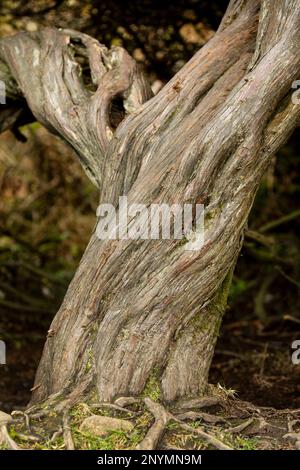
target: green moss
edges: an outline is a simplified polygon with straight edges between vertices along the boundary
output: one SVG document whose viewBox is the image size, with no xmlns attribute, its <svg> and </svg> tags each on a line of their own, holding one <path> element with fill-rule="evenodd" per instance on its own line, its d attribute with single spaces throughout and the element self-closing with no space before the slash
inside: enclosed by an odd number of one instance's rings
<svg viewBox="0 0 300 470">
<path fill-rule="evenodd" d="M 229 295 L 231 300 L 234 301 L 242 294 L 248 289 L 248 282 L 242 279 L 234 279 L 231 285 L 230 291 Z"/>
<path fill-rule="evenodd" d="M 102 437 L 96 436 L 90 433 L 84 432 L 75 427 L 72 427 L 72 434 L 75 446 L 75 448 L 79 449 L 94 450 L 113 450 L 124 449 L 127 445 L 128 438 L 126 432 L 120 430 L 115 430 L 109 433 L 106 437 Z"/>
<path fill-rule="evenodd" d="M 163 124 L 160 128 L 160 132 L 161 131 L 167 128 L 174 118 L 178 112 L 180 108 L 178 105 L 169 115 L 166 119 Z"/>
<path fill-rule="evenodd" d="M 230 288 L 232 279 L 232 270 L 230 270 L 219 288 L 216 294 L 207 307 L 206 306 L 207 313 L 196 315 L 190 320 L 189 325 L 192 326 L 195 331 L 196 332 L 209 330 L 211 328 L 212 324 L 216 324 L 216 329 L 218 330 L 224 312 L 226 308 Z M 216 323 L 216 317 L 220 320 Z"/>
<path fill-rule="evenodd" d="M 181 429 L 178 423 L 173 421 L 169 421 L 169 422 L 166 427 L 166 429 L 170 430 L 171 431 L 176 431 L 180 429 Z"/>
<path fill-rule="evenodd" d="M 255 438 L 247 438 L 237 437 L 235 440 L 236 444 L 235 448 L 237 448 L 241 450 L 256 450 L 258 444 L 258 440 Z"/>
<path fill-rule="evenodd" d="M 91 348 L 88 353 L 88 360 L 85 367 L 85 371 L 88 372 L 91 370 L 93 363 L 93 349 Z"/>
<path fill-rule="evenodd" d="M 151 417 L 148 413 L 144 413 L 136 420 L 134 429 L 129 432 L 118 430 L 111 431 L 106 437 L 99 437 L 79 430 L 78 425 L 71 425 L 73 439 L 76 449 L 99 450 L 111 450 L 134 449 L 143 439 L 151 422 Z"/>
<path fill-rule="evenodd" d="M 91 411 L 86 403 L 80 403 L 72 408 L 70 412 L 70 425 L 75 448 L 85 450 L 111 450 L 134 449 L 139 442 L 144 438 L 152 420 L 152 415 L 146 411 L 136 417 L 133 430 L 128 432 L 120 430 L 113 430 L 103 437 L 97 436 L 85 431 L 80 431 L 80 426 L 84 419 L 91 415 Z M 60 434 L 53 442 L 48 441 L 41 443 L 35 444 L 34 448 L 44 450 L 57 450 L 65 448 L 64 441 Z M 100 415 L 115 416 L 116 412 L 108 408 L 99 410 Z"/>
<path fill-rule="evenodd" d="M 17 433 L 14 425 L 10 425 L 9 428 L 9 434 L 11 438 L 15 440 L 17 436 Z"/>
<path fill-rule="evenodd" d="M 185 245 L 189 241 L 186 236 L 183 236 L 182 239 L 179 240 L 176 246 L 176 247 Z"/>
<path fill-rule="evenodd" d="M 159 403 L 162 393 L 161 394 L 160 375 L 160 371 L 157 369 L 153 369 L 150 374 L 143 392 L 142 395 L 144 397 L 148 397 L 154 401 Z"/>
<path fill-rule="evenodd" d="M 209 310 L 216 312 L 216 311 L 222 314 L 227 306 L 227 302 L 230 288 L 232 280 L 232 270 L 230 270 L 227 274 L 225 278 L 217 292 L 216 296 L 213 299 L 209 305 Z"/>
</svg>

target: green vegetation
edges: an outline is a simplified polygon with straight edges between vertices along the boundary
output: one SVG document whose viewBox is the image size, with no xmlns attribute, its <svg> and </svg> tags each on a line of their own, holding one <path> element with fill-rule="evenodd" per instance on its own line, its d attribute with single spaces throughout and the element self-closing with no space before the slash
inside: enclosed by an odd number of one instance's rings
<svg viewBox="0 0 300 470">
<path fill-rule="evenodd" d="M 161 394 L 160 379 L 160 373 L 158 369 L 153 369 L 150 374 L 147 382 L 142 395 L 144 397 L 148 397 L 152 399 L 153 401 L 158 402 L 160 401 Z"/>
</svg>

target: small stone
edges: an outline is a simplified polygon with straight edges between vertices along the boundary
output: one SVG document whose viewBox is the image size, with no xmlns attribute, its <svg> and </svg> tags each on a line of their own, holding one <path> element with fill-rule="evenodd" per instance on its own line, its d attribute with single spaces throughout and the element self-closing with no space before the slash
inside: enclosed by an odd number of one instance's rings
<svg viewBox="0 0 300 470">
<path fill-rule="evenodd" d="M 126 420 L 109 417 L 97 415 L 93 415 L 85 419 L 82 423 L 80 427 L 80 431 L 85 431 L 96 436 L 102 437 L 107 435 L 110 431 L 119 430 L 127 432 L 131 431 L 134 427 L 132 423 Z"/>
</svg>

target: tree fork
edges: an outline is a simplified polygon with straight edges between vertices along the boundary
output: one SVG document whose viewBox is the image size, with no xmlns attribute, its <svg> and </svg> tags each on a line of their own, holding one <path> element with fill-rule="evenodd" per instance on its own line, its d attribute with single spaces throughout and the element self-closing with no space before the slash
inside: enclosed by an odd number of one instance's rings
<svg viewBox="0 0 300 470">
<path fill-rule="evenodd" d="M 172 79 L 156 96 L 152 97 L 150 87 L 131 57 L 121 48 L 107 49 L 89 36 L 73 31 L 48 29 L 35 33 L 24 33 L 0 41 L 0 79 L 5 81 L 10 105 L 0 115 L 1 130 L 11 127 L 18 120 L 18 110 L 29 109 L 38 120 L 73 146 L 85 171 L 100 191 L 100 201 L 117 205 L 119 196 L 127 195 L 129 204 L 174 203 L 203 203 L 205 207 L 205 243 L 199 251 L 187 251 L 181 240 L 100 240 L 93 234 L 59 311 L 53 320 L 36 377 L 32 401 L 39 402 L 56 393 L 74 393 L 96 387 L 100 401 L 110 401 L 123 394 L 138 395 L 142 393 L 151 374 L 156 373 L 163 400 L 172 401 L 204 393 L 217 334 L 226 303 L 231 274 L 240 249 L 248 215 L 261 179 L 273 155 L 299 123 L 300 108 L 291 101 L 292 82 L 299 78 L 300 0 L 285 2 L 278 0 L 232 0 L 216 34 Z M 88 63 L 91 71 L 88 85 L 82 81 L 80 66 L 75 58 L 80 53 Z M 115 127 L 112 123 L 111 106 L 115 98 L 121 99 L 123 106 Z"/>
</svg>

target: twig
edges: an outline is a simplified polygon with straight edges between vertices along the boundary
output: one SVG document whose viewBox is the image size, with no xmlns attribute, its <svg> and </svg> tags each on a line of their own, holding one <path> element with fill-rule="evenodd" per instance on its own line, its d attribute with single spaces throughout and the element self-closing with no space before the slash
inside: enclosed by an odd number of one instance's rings
<svg viewBox="0 0 300 470">
<path fill-rule="evenodd" d="M 133 415 L 138 413 L 123 407 L 116 404 L 110 403 L 108 403 L 104 402 L 106 403 L 91 404 L 90 407 L 92 409 L 102 408 L 104 407 L 119 411 L 125 412 Z"/>
<path fill-rule="evenodd" d="M 0 305 L 16 310 L 23 311 L 42 313 L 48 312 L 50 313 L 54 311 L 53 309 L 47 308 L 38 307 L 33 305 L 30 306 L 28 305 L 21 304 L 14 302 L 6 300 L 0 299 Z"/>
<path fill-rule="evenodd" d="M 38 277 L 39 278 L 46 278 L 50 281 L 54 283 L 56 283 L 64 287 L 66 286 L 66 281 L 63 280 L 52 274 L 30 264 L 22 260 L 20 261 L 12 261 L 2 262 L 1 265 L 9 267 L 21 267 L 32 273 Z M 28 247 L 32 250 L 32 246 Z M 38 250 L 37 253 L 39 253 Z"/>
<path fill-rule="evenodd" d="M 275 269 L 286 279 L 291 283 L 299 288 L 300 288 L 300 282 L 297 281 L 285 273 L 279 266 L 275 266 Z"/>
<path fill-rule="evenodd" d="M 149 398 L 145 398 L 144 402 L 149 411 L 154 415 L 155 421 L 148 431 L 145 437 L 136 447 L 137 450 L 151 450 L 155 449 L 165 430 L 167 424 L 172 416 L 163 406 L 153 401 Z"/>
<path fill-rule="evenodd" d="M 266 342 L 264 346 L 264 350 L 262 354 L 262 359 L 260 369 L 259 376 L 262 377 L 264 373 L 266 359 L 267 359 L 269 355 L 268 350 L 268 346 L 270 345 Z"/>
<path fill-rule="evenodd" d="M 72 435 L 71 429 L 69 425 L 69 413 L 68 415 L 69 410 L 68 409 L 64 412 L 63 419 L 63 436 L 67 451 L 68 450 L 75 450 L 75 447 Z"/>
<path fill-rule="evenodd" d="M 39 412 L 37 412 L 30 415 L 31 418 L 34 419 L 38 419 L 43 418 L 49 415 L 53 410 L 42 410 Z"/>
<path fill-rule="evenodd" d="M 234 433 L 238 433 L 244 430 L 252 424 L 254 420 L 255 419 L 251 418 L 236 426 L 228 429 L 227 428 L 226 432 Z"/>
<path fill-rule="evenodd" d="M 262 283 L 257 295 L 256 295 L 254 308 L 256 316 L 264 323 L 266 322 L 267 318 L 267 314 L 264 305 L 266 296 L 269 288 L 273 282 L 275 278 L 274 273 L 271 273 L 269 276 L 265 277 L 265 278 Z"/>
<path fill-rule="evenodd" d="M 20 433 L 18 432 L 17 434 L 19 439 L 23 440 L 24 441 L 39 442 L 43 439 L 42 438 L 31 434 L 26 434 Z"/>
<path fill-rule="evenodd" d="M 274 239 L 270 237 L 264 235 L 256 231 L 250 230 L 246 230 L 245 233 L 245 238 L 253 240 L 268 248 L 270 248 L 270 246 L 274 244 Z"/>
<path fill-rule="evenodd" d="M 246 355 L 232 351 L 223 350 L 219 349 L 218 348 L 215 352 L 215 354 L 224 355 L 224 356 L 233 357 L 243 361 L 248 361 L 248 357 Z"/>
<path fill-rule="evenodd" d="M 286 215 L 268 223 L 259 228 L 259 232 L 263 233 L 279 226 L 296 218 L 300 216 L 300 210 L 296 210 Z"/>
<path fill-rule="evenodd" d="M 21 291 L 17 288 L 15 288 L 6 283 L 2 282 L 1 281 L 0 286 L 1 290 L 3 290 L 11 294 L 15 297 L 19 298 L 19 299 L 27 304 L 31 307 L 32 305 L 40 311 L 47 311 L 47 304 L 43 301 L 38 300 L 34 297 L 27 294 Z"/>
<path fill-rule="evenodd" d="M 249 245 L 249 244 L 245 243 L 244 246 L 248 249 L 250 254 L 258 260 L 263 262 L 272 263 L 276 263 L 281 264 L 287 266 L 294 266 L 294 260 L 290 258 L 284 258 L 276 255 L 269 251 L 262 249 L 256 249 Z"/>
<path fill-rule="evenodd" d="M 290 315 L 284 315 L 283 318 L 284 320 L 288 320 L 295 323 L 300 324 L 300 319 L 297 318 Z"/>
<path fill-rule="evenodd" d="M 59 436 L 63 433 L 63 429 L 60 427 L 58 430 L 53 433 L 52 437 L 51 437 L 49 442 L 51 443 L 56 440 L 58 436 Z"/>
<path fill-rule="evenodd" d="M 199 436 L 209 444 L 210 444 L 214 447 L 220 450 L 234 450 L 229 446 L 228 446 L 221 441 L 215 437 L 207 433 L 200 428 L 194 428 L 191 426 L 184 423 L 175 417 L 173 415 L 173 420 L 179 424 L 184 429 L 190 432 L 198 434 Z"/>
<path fill-rule="evenodd" d="M 176 414 L 176 418 L 182 421 L 187 420 L 194 420 L 199 419 L 199 418 L 208 423 L 212 424 L 216 424 L 219 422 L 225 422 L 225 419 L 221 417 L 211 414 L 203 412 L 187 411 L 187 412 Z"/>
</svg>

